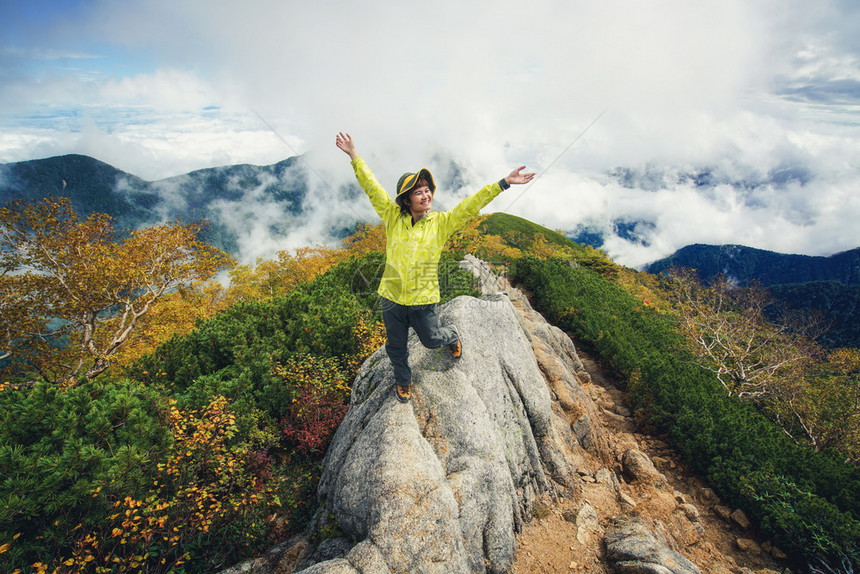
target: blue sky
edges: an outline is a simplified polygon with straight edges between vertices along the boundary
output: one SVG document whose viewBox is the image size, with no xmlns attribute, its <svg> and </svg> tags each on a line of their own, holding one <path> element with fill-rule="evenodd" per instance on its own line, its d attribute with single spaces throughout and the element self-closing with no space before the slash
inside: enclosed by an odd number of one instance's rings
<svg viewBox="0 0 860 574">
<path fill-rule="evenodd" d="M 78 1 L 21 1 L 0 3 L 0 164 L 73 152 L 87 154 L 151 181 L 205 167 L 236 163 L 270 164 L 300 152 L 328 184 L 350 181 L 351 172 L 333 143 L 336 130 L 349 130 L 383 182 L 392 185 L 402 171 L 454 159 L 465 167 L 472 186 L 496 179 L 523 162 L 543 174 L 521 199 L 504 195 L 491 205 L 565 231 L 587 227 L 607 234 L 606 250 L 623 264 L 640 265 L 689 243 L 738 243 L 785 252 L 825 254 L 860 246 L 860 5 L 854 0 L 730 0 L 622 2 L 444 0 L 432 4 L 311 0 L 220 2 L 198 0 Z M 605 113 L 575 146 L 566 147 L 604 109 Z M 257 114 L 277 129 L 274 134 Z M 632 175 L 620 181 L 619 170 Z"/>
</svg>

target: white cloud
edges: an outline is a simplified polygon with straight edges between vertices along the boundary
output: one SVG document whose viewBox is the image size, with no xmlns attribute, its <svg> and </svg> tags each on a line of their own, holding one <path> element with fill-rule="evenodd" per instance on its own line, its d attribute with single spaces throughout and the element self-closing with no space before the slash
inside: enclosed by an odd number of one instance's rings
<svg viewBox="0 0 860 574">
<path fill-rule="evenodd" d="M 640 264 L 692 242 L 745 243 L 756 247 L 808 253 L 856 247 L 860 242 L 856 224 L 860 210 L 851 193 L 858 187 L 860 68 L 860 8 L 849 0 L 732 0 L 576 3 L 546 0 L 529 3 L 442 0 L 430 6 L 368 1 L 210 3 L 199 0 L 152 0 L 132 3 L 106 0 L 93 4 L 88 18 L 48 30 L 41 53 L 93 54 L 107 57 L 75 60 L 76 72 L 45 69 L 28 76 L 17 61 L 14 77 L 0 88 L 5 124 L 0 140 L 0 162 L 72 151 L 86 153 L 151 180 L 206 166 L 245 162 L 265 165 L 301 151 L 317 174 L 319 208 L 286 242 L 308 241 L 338 218 L 321 205 L 352 175 L 345 158 L 332 144 L 336 131 L 349 129 L 384 185 L 392 186 L 401 172 L 432 164 L 434 156 L 451 157 L 465 167 L 472 187 L 497 179 L 522 162 L 541 172 L 553 165 L 510 210 L 553 228 L 572 229 L 587 222 L 609 230 L 614 220 L 649 221 L 655 226 L 640 229 L 648 247 L 613 236 L 605 248 L 622 263 Z M 605 174 L 618 166 L 642 172 L 656 166 L 669 176 L 658 190 L 622 188 Z M 104 44 L 147 61 L 148 69 L 122 73 L 100 49 Z M 691 186 L 673 180 L 673 174 L 702 171 L 717 173 L 725 184 Z M 760 183 L 786 169 L 808 173 L 805 183 Z M 44 121 L 35 126 L 19 118 L 61 109 L 56 131 Z M 608 112 L 566 153 L 565 148 L 605 108 Z M 517 187 L 494 202 L 489 209 L 506 210 Z M 276 135 L 253 113 L 257 111 L 276 128 Z M 73 39 L 91 37 L 92 46 Z"/>
<path fill-rule="evenodd" d="M 152 74 L 142 74 L 109 80 L 104 83 L 99 91 L 100 105 L 107 105 L 112 102 L 122 102 L 124 106 L 142 105 L 162 113 L 191 111 L 200 112 L 221 102 L 224 98 L 213 92 L 213 88 L 193 73 L 175 69 L 159 70 Z"/>
</svg>

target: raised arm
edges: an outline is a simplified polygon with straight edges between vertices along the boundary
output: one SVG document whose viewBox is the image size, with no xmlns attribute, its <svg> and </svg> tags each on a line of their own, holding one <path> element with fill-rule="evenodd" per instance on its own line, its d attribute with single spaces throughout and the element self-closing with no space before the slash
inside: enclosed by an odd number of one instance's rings
<svg viewBox="0 0 860 574">
<path fill-rule="evenodd" d="M 461 227 L 472 217 L 478 214 L 480 210 L 501 193 L 512 185 L 528 183 L 534 179 L 536 173 L 522 173 L 526 166 L 520 166 L 512 171 L 509 175 L 495 183 L 487 186 L 463 200 L 451 210 L 445 213 L 446 219 L 446 237 Z"/>
<path fill-rule="evenodd" d="M 336 137 L 336 146 L 349 156 L 357 181 L 369 198 L 374 209 L 383 221 L 388 225 L 389 220 L 395 217 L 400 211 L 399 207 L 379 183 L 370 169 L 358 153 L 353 138 L 347 133 L 339 132 Z"/>
<path fill-rule="evenodd" d="M 336 146 L 347 154 L 351 160 L 355 160 L 358 156 L 355 144 L 351 137 L 348 133 L 339 132 L 336 137 Z"/>
</svg>

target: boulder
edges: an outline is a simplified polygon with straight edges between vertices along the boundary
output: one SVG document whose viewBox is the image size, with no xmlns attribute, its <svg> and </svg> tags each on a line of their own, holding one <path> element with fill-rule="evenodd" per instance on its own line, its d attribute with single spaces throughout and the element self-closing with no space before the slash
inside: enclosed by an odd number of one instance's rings
<svg viewBox="0 0 860 574">
<path fill-rule="evenodd" d="M 756 555 L 760 554 L 762 551 L 761 547 L 757 544 L 754 540 L 746 538 L 737 538 L 736 543 L 738 549 L 744 552 Z"/>
<path fill-rule="evenodd" d="M 622 510 L 626 511 L 631 510 L 636 507 L 636 501 L 632 497 L 625 493 L 618 491 L 618 501 L 621 506 Z"/>
<path fill-rule="evenodd" d="M 688 519 L 697 523 L 700 519 L 700 514 L 698 510 L 694 505 L 690 504 L 680 504 L 679 509 L 684 512 Z"/>
<path fill-rule="evenodd" d="M 644 453 L 635 449 L 629 449 L 623 453 L 621 460 L 625 476 L 632 481 L 653 486 L 659 486 L 666 484 L 666 477 L 658 471 L 649 457 Z"/>
<path fill-rule="evenodd" d="M 592 533 L 596 532 L 599 528 L 599 522 L 596 510 L 590 504 L 586 503 L 579 509 L 576 515 L 575 522 L 577 529 L 576 539 L 581 544 L 586 544 Z"/>
<path fill-rule="evenodd" d="M 455 361 L 445 349 L 425 349 L 413 334 L 409 346 L 413 378 L 412 402 L 401 405 L 392 394 L 393 370 L 382 348 L 365 362 L 354 383 L 349 411 L 335 434 L 325 460 L 318 494 L 324 502 L 323 512 L 334 515 L 339 530 L 355 544 L 346 554 L 307 567 L 302 574 L 400 572 L 423 573 L 510 572 L 516 549 L 515 535 L 524 521 L 529 520 L 538 494 L 551 494 L 579 483 L 572 461 L 582 454 L 561 408 L 553 409 L 552 397 L 530 340 L 538 339 L 545 349 L 562 349 L 565 355 L 544 361 L 572 371 L 577 367 L 569 359 L 570 346 L 543 340 L 559 334 L 551 329 L 529 329 L 505 295 L 491 295 L 480 298 L 460 297 L 439 308 L 441 323 L 456 325 L 464 345 L 463 357 Z M 561 381 L 574 399 L 591 401 L 572 376 Z"/>
<path fill-rule="evenodd" d="M 705 487 L 699 487 L 697 490 L 697 494 L 700 501 L 706 505 L 711 506 L 719 503 L 719 499 L 715 492 L 711 488 Z"/>
<path fill-rule="evenodd" d="M 730 519 L 732 511 L 731 509 L 725 506 L 721 505 L 715 505 L 713 508 L 714 513 L 720 518 L 725 521 L 728 522 Z"/>
<path fill-rule="evenodd" d="M 731 520 L 741 528 L 745 530 L 750 528 L 751 522 L 743 511 L 739 509 L 735 509 L 730 515 Z"/>
<path fill-rule="evenodd" d="M 222 571 L 218 574 L 257 574 L 263 572 L 293 572 L 307 549 L 308 543 L 305 535 L 297 535 L 285 541 L 272 547 L 262 555 L 256 558 L 236 565 Z"/>
<path fill-rule="evenodd" d="M 704 527 L 699 521 L 697 515 L 695 518 L 686 513 L 680 506 L 676 511 L 669 519 L 668 525 L 669 531 L 673 539 L 679 544 L 683 546 L 689 546 L 698 543 L 703 537 L 705 533 Z"/>
<path fill-rule="evenodd" d="M 700 574 L 698 567 L 682 555 L 670 547 L 667 541 L 643 520 L 636 518 L 623 517 L 615 519 L 607 529 L 604 537 L 607 553 L 607 557 L 615 572 L 626 574 Z"/>
</svg>

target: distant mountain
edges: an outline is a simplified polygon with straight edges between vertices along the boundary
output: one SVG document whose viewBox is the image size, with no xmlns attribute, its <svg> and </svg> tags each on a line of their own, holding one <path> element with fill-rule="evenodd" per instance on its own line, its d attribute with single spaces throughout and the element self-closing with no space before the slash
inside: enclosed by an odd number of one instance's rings
<svg viewBox="0 0 860 574">
<path fill-rule="evenodd" d="M 93 158 L 81 155 L 65 155 L 56 157 L 0 165 L 0 203 L 15 200 L 37 201 L 49 197 L 69 197 L 78 215 L 84 217 L 94 212 L 105 213 L 115 218 L 117 229 L 133 229 L 167 220 L 178 219 L 185 221 L 208 220 L 210 225 L 203 235 L 205 239 L 230 252 L 237 253 L 237 236 L 254 223 L 247 221 L 255 211 L 283 213 L 282 221 L 301 213 L 308 186 L 306 172 L 296 156 L 269 166 L 235 165 L 205 169 L 154 182 L 149 182 Z M 277 234 L 279 229 L 269 229 L 270 233 Z"/>
<path fill-rule="evenodd" d="M 288 233 L 290 224 L 295 224 L 295 218 L 303 213 L 308 187 L 307 171 L 296 156 L 272 165 L 262 166 L 243 164 L 203 169 L 150 184 L 166 204 L 162 207 L 163 219 L 208 220 L 211 226 L 204 232 L 204 239 L 233 254 L 240 253 L 240 241 L 258 226 L 264 226 L 268 238 L 283 237 Z M 265 222 L 261 221 L 260 214 L 267 214 Z"/>
<path fill-rule="evenodd" d="M 587 222 L 580 224 L 566 234 L 568 238 L 576 243 L 593 247 L 598 249 L 603 247 L 607 239 L 614 236 L 635 244 L 646 246 L 650 245 L 648 238 L 656 228 L 656 224 L 650 220 L 622 217 L 611 220 L 608 225 L 598 224 L 594 222 Z"/>
<path fill-rule="evenodd" d="M 819 315 L 828 329 L 817 341 L 827 347 L 860 347 L 860 248 L 838 253 L 827 257 L 783 254 L 736 245 L 713 246 L 696 244 L 685 247 L 668 257 L 646 266 L 645 270 L 652 273 L 661 273 L 672 267 L 695 269 L 703 281 L 722 274 L 743 286 L 756 282 L 768 287 L 780 305 L 791 312 L 804 316 Z"/>
<path fill-rule="evenodd" d="M 105 213 L 115 218 L 122 227 L 133 228 L 157 221 L 155 211 L 160 201 L 157 192 L 145 181 L 93 158 L 81 155 L 66 155 L 44 159 L 5 164 L 0 164 L 0 197 L 3 203 L 15 200 L 37 201 L 49 197 L 69 197 L 78 215 L 87 215 L 93 212 Z"/>
<path fill-rule="evenodd" d="M 813 281 L 836 281 L 849 285 L 860 284 L 860 248 L 847 251 L 826 257 L 784 254 L 737 245 L 724 245 L 720 246 L 696 244 L 684 247 L 670 256 L 647 265 L 644 270 L 653 273 L 660 273 L 672 267 L 695 269 L 704 281 L 722 273 L 742 286 L 756 281 L 766 286 L 791 283 L 803 283 Z"/>
</svg>

